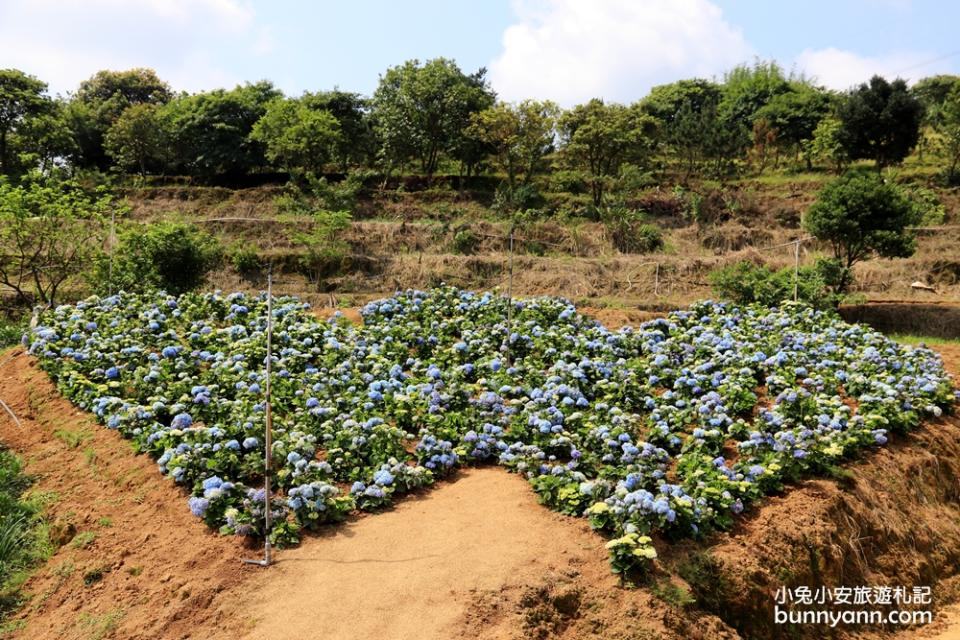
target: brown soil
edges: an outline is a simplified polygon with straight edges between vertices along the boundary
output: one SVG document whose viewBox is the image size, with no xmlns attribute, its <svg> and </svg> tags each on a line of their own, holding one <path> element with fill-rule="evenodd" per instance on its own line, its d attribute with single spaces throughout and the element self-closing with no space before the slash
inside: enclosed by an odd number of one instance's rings
<svg viewBox="0 0 960 640">
<path fill-rule="evenodd" d="M 219 625 L 216 611 L 208 607 L 218 593 L 239 585 L 250 571 L 236 561 L 245 551 L 237 539 L 219 536 L 190 514 L 182 492 L 158 473 L 155 463 L 149 457 L 133 455 L 130 444 L 115 432 L 105 429 L 62 397 L 33 359 L 17 351 L 4 353 L 3 360 L 13 353 L 19 354 L 0 366 L 0 396 L 21 420 L 19 429 L 5 414 L 0 419 L 0 440 L 24 458 L 27 472 L 37 478 L 33 490 L 49 495 L 53 537 L 63 545 L 25 586 L 34 597 L 16 618 L 23 626 L 15 637 L 32 638 L 88 639 L 92 637 L 143 638 L 186 638 L 199 627 Z"/>
<path fill-rule="evenodd" d="M 346 638 L 589 639 L 773 638 L 788 631 L 771 626 L 772 595 L 778 585 L 873 584 L 934 586 L 937 606 L 953 601 L 960 590 L 960 484 L 960 421 L 952 418 L 923 427 L 854 463 L 836 480 L 808 479 L 743 517 L 733 531 L 702 542 L 658 543 L 659 567 L 649 587 L 622 590 L 609 570 L 602 539 L 582 520 L 564 517 L 539 505 L 525 480 L 497 468 L 471 469 L 376 516 L 355 518 L 278 554 L 278 564 L 268 569 L 245 566 L 239 560 L 258 553 L 235 539 L 217 536 L 189 513 L 182 492 L 158 474 L 152 460 L 132 454 L 128 443 L 71 406 L 26 355 L 0 365 L 0 394 L 23 422 L 21 429 L 0 416 L 0 438 L 25 458 L 27 471 L 37 476 L 36 490 L 55 494 L 49 511 L 62 546 L 26 585 L 33 598 L 18 616 L 17 638 Z M 960 611 L 950 607 L 922 636 L 948 638 Z M 878 638 L 883 630 L 839 630 L 834 638 Z M 948 344 L 943 350 L 949 366 L 960 369 L 960 348 Z M 794 637 L 821 637 L 820 630 L 807 628 Z M 903 632 L 902 639 L 919 637 L 915 630 Z"/>
</svg>

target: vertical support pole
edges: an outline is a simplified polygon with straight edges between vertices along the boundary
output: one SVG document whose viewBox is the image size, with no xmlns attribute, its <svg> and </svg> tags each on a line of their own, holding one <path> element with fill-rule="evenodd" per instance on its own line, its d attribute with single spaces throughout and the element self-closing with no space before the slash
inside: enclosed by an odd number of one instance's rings
<svg viewBox="0 0 960 640">
<path fill-rule="evenodd" d="M 799 272 L 799 254 L 800 244 L 801 240 L 799 238 L 794 242 L 795 248 L 795 262 L 794 285 L 794 295 L 793 297 L 795 302 L 798 301 L 798 294 Z"/>
<path fill-rule="evenodd" d="M 272 424 L 271 393 L 272 347 L 272 330 L 273 326 L 272 305 L 272 270 L 273 264 L 272 260 L 268 263 L 267 286 L 267 338 L 265 380 L 265 405 L 264 472 L 265 512 L 264 517 L 265 535 L 264 556 L 263 560 L 243 560 L 244 563 L 267 567 L 272 563 L 272 550 L 269 535 L 272 527 L 271 498 Z"/>
<path fill-rule="evenodd" d="M 108 276 L 109 280 L 108 291 L 110 297 L 114 294 L 113 288 L 114 285 L 113 278 L 114 246 L 115 246 L 115 209 L 111 207 L 111 217 L 110 232 L 108 240 L 109 248 L 109 267 Z"/>
<path fill-rule="evenodd" d="M 272 305 L 272 259 L 268 268 L 267 291 L 267 352 L 265 390 L 265 423 L 266 427 L 265 438 L 265 548 L 264 566 L 269 566 L 271 562 L 271 544 L 269 536 L 272 527 L 271 490 L 272 429 L 271 385 L 272 361 L 272 330 L 273 326 Z"/>
<path fill-rule="evenodd" d="M 660 266 L 659 262 L 656 263 L 655 278 L 655 296 L 659 296 L 659 278 Z"/>
<path fill-rule="evenodd" d="M 512 361 L 510 343 L 510 337 L 513 332 L 512 315 L 513 317 L 513 290 L 512 292 L 513 280 L 514 246 L 514 232 L 515 226 L 512 222 L 510 229 L 509 238 L 509 256 L 508 279 L 508 324 L 506 340 L 507 353 L 506 354 L 508 365 L 512 365 Z"/>
</svg>

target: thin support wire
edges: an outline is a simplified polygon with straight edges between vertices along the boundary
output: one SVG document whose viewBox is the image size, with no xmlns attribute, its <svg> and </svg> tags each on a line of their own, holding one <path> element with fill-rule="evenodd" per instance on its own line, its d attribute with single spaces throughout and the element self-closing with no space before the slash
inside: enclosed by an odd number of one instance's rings
<svg viewBox="0 0 960 640">
<path fill-rule="evenodd" d="M 260 560 L 243 560 L 244 563 L 266 567 L 272 564 L 271 543 L 269 537 L 272 527 L 271 479 L 272 437 L 271 378 L 272 352 L 272 330 L 273 326 L 272 303 L 272 260 L 268 266 L 267 283 L 267 345 L 265 379 L 265 463 L 264 484 L 265 498 L 264 533 L 265 537 L 264 550 L 264 558 Z"/>
</svg>

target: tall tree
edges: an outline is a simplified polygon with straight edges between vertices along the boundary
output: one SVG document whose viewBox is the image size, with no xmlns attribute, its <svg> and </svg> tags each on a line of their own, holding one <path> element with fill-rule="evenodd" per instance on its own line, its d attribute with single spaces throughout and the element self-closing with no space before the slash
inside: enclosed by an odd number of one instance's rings
<svg viewBox="0 0 960 640">
<path fill-rule="evenodd" d="M 0 69 L 0 174 L 12 174 L 19 166 L 17 145 L 12 143 L 15 137 L 30 129 L 33 120 L 49 114 L 54 111 L 54 104 L 46 93 L 47 85 L 36 78 L 15 69 Z"/>
<path fill-rule="evenodd" d="M 472 123 L 467 131 L 468 136 L 491 145 L 498 166 L 506 175 L 508 188 L 512 192 L 519 185 L 526 185 L 541 166 L 546 155 L 553 150 L 556 121 L 560 108 L 553 102 L 526 100 L 517 104 L 499 103 L 492 107 L 473 114 Z"/>
<path fill-rule="evenodd" d="M 145 177 L 149 169 L 163 168 L 168 157 L 170 140 L 167 121 L 163 116 L 161 108 L 152 103 L 138 103 L 127 108 L 107 131 L 104 140 L 104 147 L 107 154 L 122 171 L 135 170 Z"/>
<path fill-rule="evenodd" d="M 269 103 L 283 95 L 269 81 L 239 86 L 229 91 L 222 89 L 179 97 L 164 107 L 164 114 L 168 118 L 177 158 L 176 170 L 208 180 L 218 177 L 236 178 L 261 169 L 267 164 L 264 145 L 250 136 L 254 126 L 265 114 Z"/>
<path fill-rule="evenodd" d="M 252 139 L 265 145 L 267 159 L 295 175 L 316 174 L 322 173 L 324 166 L 334 155 L 341 136 L 340 123 L 329 111 L 311 109 L 302 100 L 278 98 L 269 104 L 264 115 L 254 126 L 250 135 Z"/>
<path fill-rule="evenodd" d="M 915 252 L 916 240 L 909 227 L 919 222 L 919 211 L 900 191 L 895 185 L 887 182 L 875 174 L 851 173 L 836 179 L 824 187 L 805 215 L 803 224 L 806 231 L 831 245 L 834 255 L 843 270 L 838 279 L 838 292 L 844 292 L 852 280 L 852 267 L 857 263 L 874 255 L 887 258 L 908 257 Z"/>
<path fill-rule="evenodd" d="M 795 84 L 786 92 L 778 94 L 756 112 L 754 122 L 764 120 L 776 132 L 775 141 L 778 153 L 792 153 L 798 159 L 806 141 L 811 140 L 820 121 L 829 114 L 832 106 L 830 95 L 823 91 L 809 85 Z"/>
<path fill-rule="evenodd" d="M 655 118 L 668 127 L 685 107 L 698 114 L 706 105 L 715 106 L 721 97 L 721 87 L 714 82 L 698 78 L 677 81 L 672 83 L 653 87 L 648 95 L 640 101 L 640 107 L 644 112 Z"/>
<path fill-rule="evenodd" d="M 918 142 L 924 109 L 920 101 L 910 93 L 905 81 L 898 79 L 890 82 L 879 76 L 874 76 L 871 80 L 850 91 L 839 105 L 837 115 L 842 124 L 842 140 L 852 159 L 870 159 L 874 161 L 878 170 L 890 165 L 901 163 Z"/>
<path fill-rule="evenodd" d="M 78 148 L 75 162 L 80 166 L 107 170 L 111 160 L 104 147 L 106 133 L 128 107 L 138 104 L 164 105 L 172 99 L 173 94 L 168 84 L 160 79 L 154 70 L 145 68 L 137 68 L 123 71 L 102 70 L 82 83 L 68 104 L 67 114 L 76 138 Z"/>
<path fill-rule="evenodd" d="M 372 105 L 375 124 L 382 146 L 381 153 L 389 166 L 401 165 L 411 159 L 418 160 L 423 172 L 432 177 L 438 167 L 442 154 L 454 155 L 464 142 L 464 129 L 468 126 L 471 114 L 492 104 L 494 97 L 486 82 L 484 69 L 471 76 L 465 75 L 452 59 L 436 58 L 421 65 L 418 60 L 411 60 L 399 66 L 390 68 L 382 76 L 373 97 Z"/>
<path fill-rule="evenodd" d="M 313 93 L 305 93 L 299 100 L 312 110 L 328 112 L 335 117 L 339 125 L 340 134 L 334 146 L 334 159 L 342 172 L 346 172 L 350 167 L 372 163 L 376 153 L 376 140 L 370 116 L 370 101 L 359 94 L 333 89 L 335 90 Z"/>
<path fill-rule="evenodd" d="M 607 104 L 599 99 L 594 99 L 585 104 L 578 105 L 560 116 L 558 125 L 562 144 L 562 157 L 568 165 L 583 172 L 590 187 L 594 206 L 601 206 L 607 186 L 619 175 L 620 169 L 624 163 L 641 163 L 649 157 L 654 145 L 655 121 L 637 106 L 628 107 L 620 104 Z"/>
</svg>

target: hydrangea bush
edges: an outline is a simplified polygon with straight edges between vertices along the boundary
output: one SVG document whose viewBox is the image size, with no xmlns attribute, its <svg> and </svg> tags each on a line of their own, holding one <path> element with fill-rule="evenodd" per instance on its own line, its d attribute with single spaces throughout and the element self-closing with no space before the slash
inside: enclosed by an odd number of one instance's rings
<svg viewBox="0 0 960 640">
<path fill-rule="evenodd" d="M 569 301 L 552 298 L 509 301 L 501 296 L 440 288 L 428 292 L 408 291 L 363 307 L 364 325 L 314 318 L 308 306 L 291 297 L 274 300 L 273 463 L 278 494 L 270 499 L 277 525 L 272 534 L 278 542 L 295 541 L 298 530 L 342 519 L 351 509 L 377 509 L 465 464 L 497 463 L 528 478 L 543 503 L 564 513 L 585 517 L 612 536 L 611 557 L 621 571 L 627 558 L 653 558 L 650 534 L 674 538 L 727 528 L 753 502 L 803 474 L 828 471 L 864 448 L 885 445 L 891 432 L 903 432 L 951 407 L 957 396 L 938 356 L 930 349 L 905 347 L 863 326 L 845 324 L 835 316 L 795 304 L 771 309 L 704 302 L 637 327 L 612 331 L 578 314 Z M 95 297 L 47 312 L 29 339 L 30 348 L 65 396 L 156 458 L 161 471 L 190 492 L 190 511 L 224 532 L 262 534 L 263 495 L 264 433 L 265 296 L 210 294 Z"/>
</svg>

